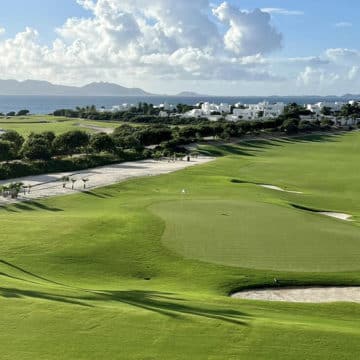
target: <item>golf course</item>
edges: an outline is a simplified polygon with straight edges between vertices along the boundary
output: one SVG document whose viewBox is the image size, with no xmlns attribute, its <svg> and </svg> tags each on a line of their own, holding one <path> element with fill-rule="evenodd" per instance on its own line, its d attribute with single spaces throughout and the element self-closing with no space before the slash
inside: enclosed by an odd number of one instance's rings
<svg viewBox="0 0 360 360">
<path fill-rule="evenodd" d="M 58 135 L 71 130 L 82 130 L 91 133 L 102 131 L 106 132 L 111 131 L 119 125 L 119 122 L 104 122 L 79 119 L 74 119 L 63 117 L 55 117 L 51 115 L 30 115 L 24 116 L 0 117 L 0 132 L 12 130 L 18 132 L 21 136 L 27 137 L 32 133 L 39 133 L 49 131 L 51 131 Z"/>
<path fill-rule="evenodd" d="M 342 133 L 250 141 L 226 144 L 213 142 L 198 146 L 203 155 L 214 157 L 213 161 L 167 174 L 134 179 L 80 193 L 12 204 L 0 207 L 0 360 L 126 359 L 133 360 L 285 360 L 312 359 L 356 360 L 360 353 L 360 304 L 352 301 L 321 303 L 262 301 L 234 298 L 229 295 L 244 290 L 269 288 L 360 286 L 360 131 Z M 326 216 L 324 212 L 349 214 L 349 221 Z M 47 125 L 53 130 L 74 125 L 67 122 Z"/>
</svg>

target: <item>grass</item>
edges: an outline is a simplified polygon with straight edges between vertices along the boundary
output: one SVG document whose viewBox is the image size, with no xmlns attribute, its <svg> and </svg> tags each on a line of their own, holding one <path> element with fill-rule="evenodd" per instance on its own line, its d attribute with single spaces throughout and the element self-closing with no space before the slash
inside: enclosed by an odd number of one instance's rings
<svg viewBox="0 0 360 360">
<path fill-rule="evenodd" d="M 95 121 L 80 119 L 74 119 L 62 117 L 56 117 L 49 115 L 28 115 L 30 116 L 14 117 L 0 117 L 0 130 L 14 130 L 26 137 L 32 132 L 38 133 L 46 131 L 52 131 L 57 135 L 69 131 L 78 129 L 92 133 L 96 131 L 90 127 L 95 126 L 103 128 L 116 128 L 122 124 L 118 122 L 109 122 Z"/>
<path fill-rule="evenodd" d="M 240 200 L 206 200 L 163 202 L 155 205 L 152 210 L 167 222 L 166 230 L 163 238 L 164 244 L 178 253 L 186 257 L 226 265 L 250 268 L 295 271 L 335 271 L 358 270 L 360 261 L 359 228 L 351 224 L 340 221 L 334 221 L 321 215 L 300 211 L 280 205 L 257 202 L 244 201 Z"/>
<path fill-rule="evenodd" d="M 227 359 L 356 359 L 360 349 L 360 304 L 292 304 L 244 301 L 232 299 L 226 296 L 235 289 L 273 285 L 274 276 L 284 285 L 317 284 L 360 285 L 360 270 L 358 249 L 360 184 L 358 172 L 360 133 L 352 133 L 336 137 L 283 140 L 204 148 L 204 151 L 226 155 L 211 163 L 163 176 L 134 180 L 86 193 L 6 207 L 0 210 L 0 339 L 1 359 L 148 359 Z M 353 214 L 355 222 L 348 223 L 293 208 L 292 204 Z M 301 194 L 284 193 L 259 187 L 255 183 L 266 183 L 305 192 Z"/>
</svg>

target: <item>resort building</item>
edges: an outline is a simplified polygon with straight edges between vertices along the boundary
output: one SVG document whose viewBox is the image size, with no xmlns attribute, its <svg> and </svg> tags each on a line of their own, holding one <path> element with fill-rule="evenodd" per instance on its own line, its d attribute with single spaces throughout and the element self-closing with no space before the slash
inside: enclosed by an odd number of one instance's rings
<svg viewBox="0 0 360 360">
<path fill-rule="evenodd" d="M 272 104 L 268 102 L 260 102 L 262 103 L 244 105 L 240 108 L 238 107 L 234 108 L 232 115 L 244 120 L 253 120 L 261 118 L 274 118 L 282 114 L 285 108 L 285 104 L 281 102 L 276 103 Z"/>
</svg>

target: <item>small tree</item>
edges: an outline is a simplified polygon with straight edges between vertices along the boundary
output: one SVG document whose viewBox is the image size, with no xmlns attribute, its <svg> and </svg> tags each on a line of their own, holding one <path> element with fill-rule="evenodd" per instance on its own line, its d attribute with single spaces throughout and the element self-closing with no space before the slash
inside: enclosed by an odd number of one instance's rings
<svg viewBox="0 0 360 360">
<path fill-rule="evenodd" d="M 25 116 L 29 114 L 30 112 L 29 110 L 23 109 L 25 110 L 20 110 L 17 114 L 17 116 Z"/>
<path fill-rule="evenodd" d="M 98 152 L 103 152 L 103 151 L 111 153 L 115 151 L 115 143 L 113 139 L 108 134 L 104 133 L 99 133 L 92 136 L 90 142 L 90 146 L 93 151 Z"/>
<path fill-rule="evenodd" d="M 14 149 L 11 142 L 3 140 L 0 140 L 0 162 L 3 161 L 7 162 L 13 158 L 14 154 Z"/>
<path fill-rule="evenodd" d="M 296 119 L 286 119 L 281 127 L 281 131 L 282 131 L 288 134 L 294 134 L 298 132 L 298 127 L 299 121 Z"/>
<path fill-rule="evenodd" d="M 16 199 L 18 196 L 23 186 L 23 183 L 19 182 L 17 183 L 12 183 L 8 186 L 8 190 L 12 199 Z"/>
<path fill-rule="evenodd" d="M 67 183 L 70 181 L 70 177 L 68 176 L 64 176 L 59 180 L 62 181 L 63 187 L 64 188 L 65 188 Z"/>
<path fill-rule="evenodd" d="M 29 137 L 27 141 L 25 143 L 22 149 L 22 153 L 25 158 L 32 160 L 47 160 L 51 159 L 52 153 L 51 148 L 48 142 L 44 137 L 34 135 Z"/>
<path fill-rule="evenodd" d="M 0 139 L 6 141 L 8 141 L 13 144 L 13 147 L 16 152 L 19 152 L 24 142 L 24 138 L 18 133 L 16 131 L 10 130 L 11 131 L 7 131 L 1 135 L 0 134 Z"/>
<path fill-rule="evenodd" d="M 58 136 L 54 141 L 54 148 L 57 154 L 64 155 L 72 155 L 78 152 L 89 144 L 89 136 L 86 132 L 78 130 L 67 132 Z"/>
</svg>

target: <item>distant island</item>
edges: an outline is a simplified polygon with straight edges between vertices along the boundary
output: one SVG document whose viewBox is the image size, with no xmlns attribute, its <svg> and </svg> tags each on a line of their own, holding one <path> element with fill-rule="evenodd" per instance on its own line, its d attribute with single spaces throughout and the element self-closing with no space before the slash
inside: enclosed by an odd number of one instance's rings
<svg viewBox="0 0 360 360">
<path fill-rule="evenodd" d="M 46 81 L 28 80 L 23 81 L 11 80 L 0 80 L 0 95 L 24 95 L 29 96 L 34 95 L 43 96 L 41 95 L 54 96 L 150 96 L 155 95 L 138 88 L 128 88 L 113 83 L 103 82 L 94 82 L 81 87 L 73 86 L 57 85 Z"/>
<path fill-rule="evenodd" d="M 20 81 L 14 80 L 0 80 L 0 95 L 46 96 L 135 96 L 159 96 L 159 94 L 151 93 L 139 88 L 129 88 L 114 83 L 104 82 L 95 82 L 82 86 L 70 86 L 54 84 L 47 81 L 31 80 Z M 173 96 L 186 97 L 192 97 L 207 96 L 189 91 L 185 91 Z"/>
<path fill-rule="evenodd" d="M 235 94 L 231 96 L 227 96 L 203 94 L 192 91 L 183 91 L 176 94 L 161 94 L 149 92 L 139 88 L 130 88 L 122 86 L 118 84 L 107 82 L 93 82 L 83 86 L 71 86 L 55 84 L 47 81 L 35 80 L 30 80 L 20 81 L 12 79 L 8 80 L 0 80 L 0 96 L 4 95 L 7 96 L 64 96 L 71 97 L 73 96 L 94 97 L 169 97 L 196 98 L 202 100 L 201 98 L 234 97 L 241 98 L 245 103 L 248 97 L 252 101 L 257 98 L 260 101 L 267 99 L 269 101 L 282 101 L 289 102 L 294 99 L 308 99 L 312 101 L 318 100 L 319 102 L 324 100 L 335 101 L 339 98 L 339 101 L 356 100 L 360 99 L 360 94 L 345 94 L 340 96 L 332 95 L 323 96 L 317 95 L 273 95 L 269 96 L 265 95 L 249 95 L 247 96 Z"/>
</svg>

